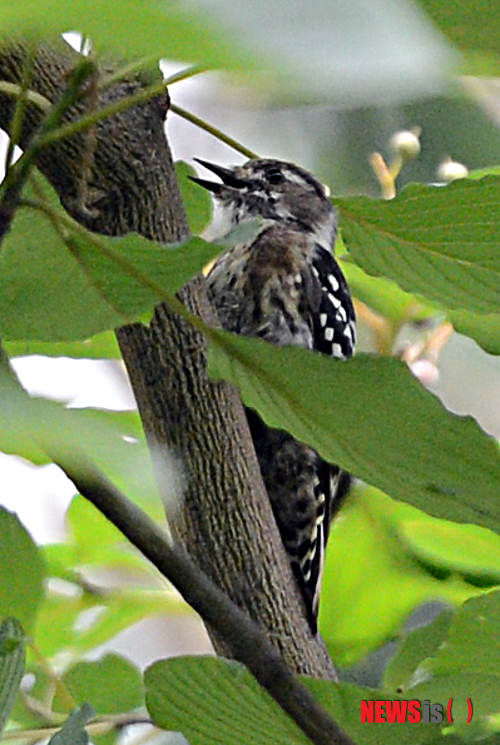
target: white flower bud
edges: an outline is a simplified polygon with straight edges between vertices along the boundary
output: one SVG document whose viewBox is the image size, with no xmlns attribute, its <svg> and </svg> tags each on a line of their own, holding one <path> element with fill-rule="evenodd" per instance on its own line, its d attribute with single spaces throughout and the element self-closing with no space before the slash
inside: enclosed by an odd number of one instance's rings
<svg viewBox="0 0 500 745">
<path fill-rule="evenodd" d="M 452 160 L 449 157 L 442 162 L 438 168 L 437 173 L 438 180 L 445 183 L 449 183 L 457 179 L 466 178 L 469 174 L 467 167 L 461 163 Z"/>
<path fill-rule="evenodd" d="M 389 143 L 394 152 L 401 157 L 403 161 L 408 161 L 415 158 L 419 155 L 421 148 L 419 138 L 420 130 L 416 129 L 417 130 L 407 130 L 396 132 L 391 138 Z"/>
</svg>

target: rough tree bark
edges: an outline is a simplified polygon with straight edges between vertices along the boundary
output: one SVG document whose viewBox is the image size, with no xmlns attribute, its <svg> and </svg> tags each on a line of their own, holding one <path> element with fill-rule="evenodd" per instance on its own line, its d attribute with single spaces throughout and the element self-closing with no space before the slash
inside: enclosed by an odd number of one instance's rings
<svg viewBox="0 0 500 745">
<path fill-rule="evenodd" d="M 118 341 L 131 379 L 147 437 L 155 453 L 170 447 L 181 458 L 186 477 L 182 507 L 172 529 L 204 571 L 255 619 L 295 672 L 331 679 L 336 674 L 321 637 L 312 637 L 264 488 L 238 393 L 230 384 L 210 382 L 205 370 L 206 352 L 203 337 L 162 304 L 156 310 L 150 326 L 133 324 L 117 330 Z M 102 122 L 90 134 L 80 134 L 43 150 L 36 164 L 54 186 L 68 212 L 89 229 L 111 236 L 133 231 L 163 243 L 180 241 L 188 236 L 188 227 L 163 126 L 169 100 L 165 94 Z M 38 49 L 30 87 L 53 102 L 59 97 L 77 56 L 65 43 L 60 42 Z M 27 50 L 20 44 L 0 50 L 0 79 L 19 83 Z M 202 277 L 191 282 L 181 293 L 183 302 L 207 321 L 216 323 L 206 298 Z M 98 95 L 93 104 L 100 106 L 126 96 L 145 84 L 138 77 L 117 84 Z M 20 145 L 25 145 L 41 120 L 41 111 L 29 104 Z M 0 93 L 0 126 L 8 132 L 13 110 L 13 98 Z M 68 120 L 85 110 L 89 103 L 77 105 L 67 116 Z M 222 654 L 226 651 L 221 640 L 214 638 L 214 646 Z"/>
</svg>

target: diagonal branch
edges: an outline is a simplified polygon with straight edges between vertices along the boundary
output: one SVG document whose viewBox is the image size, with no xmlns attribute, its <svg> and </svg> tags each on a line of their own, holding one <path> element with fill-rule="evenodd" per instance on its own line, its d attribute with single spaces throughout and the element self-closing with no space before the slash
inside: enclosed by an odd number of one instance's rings
<svg viewBox="0 0 500 745">
<path fill-rule="evenodd" d="M 93 464 L 77 459 L 69 462 L 67 458 L 60 461 L 56 453 L 54 459 L 74 483 L 82 495 L 94 504 L 155 566 L 181 593 L 186 601 L 194 608 L 226 644 L 232 657 L 243 663 L 280 706 L 297 724 L 315 745 L 353 745 L 351 741 L 325 712 L 310 692 L 293 675 L 273 646 L 265 637 L 258 626 L 242 611 L 209 579 L 182 548 L 169 540 L 160 527 L 110 482 Z"/>
</svg>

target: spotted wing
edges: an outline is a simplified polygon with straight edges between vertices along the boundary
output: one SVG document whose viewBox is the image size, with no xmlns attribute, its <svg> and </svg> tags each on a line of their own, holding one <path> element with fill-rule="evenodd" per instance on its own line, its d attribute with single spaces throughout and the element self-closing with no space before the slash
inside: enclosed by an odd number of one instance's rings
<svg viewBox="0 0 500 745">
<path fill-rule="evenodd" d="M 354 309 L 347 284 L 341 270 L 332 254 L 318 245 L 312 265 L 313 278 L 319 285 L 319 302 L 315 310 L 311 315 L 315 350 L 337 358 L 348 358 L 353 355 L 356 339 L 356 322 Z"/>
</svg>

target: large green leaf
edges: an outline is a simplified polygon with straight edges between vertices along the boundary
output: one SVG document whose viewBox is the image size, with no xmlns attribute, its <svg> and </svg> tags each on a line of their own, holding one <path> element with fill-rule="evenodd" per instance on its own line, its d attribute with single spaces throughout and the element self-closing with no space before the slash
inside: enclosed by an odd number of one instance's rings
<svg viewBox="0 0 500 745">
<path fill-rule="evenodd" d="M 241 665 L 221 659 L 198 657 L 183 657 L 157 662 L 146 670 L 145 677 L 147 707 L 155 724 L 165 729 L 181 731 L 192 745 L 304 745 L 310 741 L 305 736 Z M 381 742 L 397 745 L 424 740 L 437 733 L 437 728 L 428 725 L 376 724 L 360 724 L 360 700 L 379 698 L 386 700 L 391 697 L 381 691 L 302 678 L 302 682 L 310 688 L 320 703 L 346 732 L 360 745 L 376 745 Z"/>
<path fill-rule="evenodd" d="M 213 332 L 210 348 L 210 369 L 213 376 L 230 380 L 238 386 L 246 405 L 256 409 L 270 426 L 290 431 L 296 438 L 312 445 L 330 462 L 334 462 L 390 495 L 410 502 L 438 516 L 461 521 L 476 522 L 498 530 L 500 526 L 500 456 L 497 443 L 485 435 L 472 417 L 459 417 L 447 411 L 437 398 L 422 387 L 402 362 L 393 359 L 361 354 L 346 363 L 294 347 L 279 349 L 257 339 L 246 339 L 222 332 Z"/>
<path fill-rule="evenodd" d="M 52 221 L 43 211 L 27 206 L 18 209 L 11 228 L 3 243 L 0 258 L 0 335 L 8 340 L 64 341 L 86 339 L 102 331 L 114 328 L 137 318 L 146 311 L 151 311 L 159 301 L 158 293 L 147 286 L 147 279 L 153 281 L 167 293 L 175 293 L 221 249 L 198 238 L 194 238 L 177 248 L 158 245 L 133 233 L 116 239 L 86 233 L 67 218 L 53 191 L 45 184 L 49 208 L 53 211 Z M 61 220 L 60 229 L 56 230 L 53 221 Z M 126 270 L 121 262 L 126 262 L 130 270 Z"/>
<path fill-rule="evenodd" d="M 31 632 L 37 611 L 43 595 L 44 568 L 40 552 L 31 537 L 15 515 L 0 507 L 0 619 L 8 617 L 18 618 L 27 633 Z"/>
<path fill-rule="evenodd" d="M 497 313 L 500 304 L 500 176 L 488 176 L 478 180 L 459 179 L 445 188 L 410 184 L 395 199 L 388 201 L 359 197 L 336 200 L 342 219 L 343 238 L 353 259 L 369 274 L 387 277 L 395 281 L 406 291 L 420 294 L 451 309 L 464 309 L 477 313 Z"/>
<path fill-rule="evenodd" d="M 250 57 L 225 36 L 205 14 L 195 11 L 186 4 L 173 0 L 158 3 L 151 0 L 97 0 L 91 5 L 85 0 L 73 0 L 69 3 L 64 0 L 28 0 L 22 3 L 14 3 L 4 0 L 0 5 L 0 25 L 3 38 L 10 38 L 23 34 L 44 38 L 72 30 L 77 30 L 89 36 L 98 50 L 106 49 L 116 51 L 121 58 L 153 56 L 198 63 L 208 66 L 227 68 L 246 66 L 250 64 Z"/>
<path fill-rule="evenodd" d="M 409 320 L 415 320 L 425 318 L 443 311 L 421 298 L 403 291 L 395 282 L 384 277 L 374 277 L 367 274 L 357 265 L 348 260 L 346 256 L 340 263 L 354 297 L 363 302 L 371 308 L 396 325 L 401 324 Z"/>
</svg>

